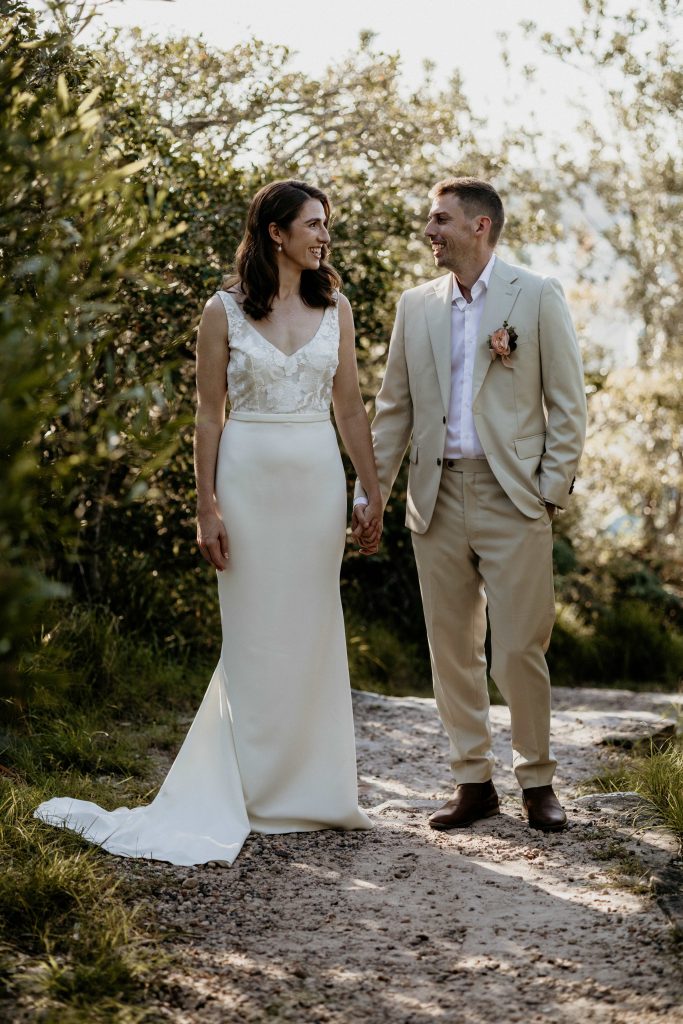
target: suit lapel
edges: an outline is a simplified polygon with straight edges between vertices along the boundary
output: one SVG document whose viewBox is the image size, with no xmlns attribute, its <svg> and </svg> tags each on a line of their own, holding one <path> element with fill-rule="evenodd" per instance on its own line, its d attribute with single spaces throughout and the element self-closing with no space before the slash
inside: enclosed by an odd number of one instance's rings
<svg viewBox="0 0 683 1024">
<path fill-rule="evenodd" d="M 430 340 L 433 352 L 439 384 L 445 412 L 448 412 L 451 388 L 451 328 L 452 274 L 449 273 L 436 281 L 425 297 L 425 308 Z"/>
<path fill-rule="evenodd" d="M 496 330 L 502 326 L 505 320 L 509 321 L 515 302 L 520 291 L 520 286 L 514 283 L 518 277 L 516 271 L 497 256 L 489 283 L 478 334 L 473 373 L 472 401 L 475 401 L 492 361 L 488 347 L 488 337 Z"/>
</svg>

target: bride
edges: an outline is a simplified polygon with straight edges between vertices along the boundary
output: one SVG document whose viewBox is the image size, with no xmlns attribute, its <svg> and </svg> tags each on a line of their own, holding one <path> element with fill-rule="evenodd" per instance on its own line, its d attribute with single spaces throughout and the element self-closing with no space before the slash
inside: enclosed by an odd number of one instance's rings
<svg viewBox="0 0 683 1024">
<path fill-rule="evenodd" d="M 330 207 L 325 193 L 298 180 L 272 182 L 259 191 L 250 205 L 245 233 L 236 255 L 236 277 L 206 303 L 200 324 L 197 349 L 197 410 L 195 444 L 199 549 L 217 571 L 222 628 L 222 654 L 192 726 L 156 798 L 147 806 L 107 811 L 90 802 L 57 797 L 41 804 L 34 814 L 50 824 L 70 828 L 112 853 L 189 865 L 210 861 L 233 862 L 249 832 L 274 833 L 370 827 L 370 821 L 358 806 L 354 735 L 339 581 L 346 529 L 346 480 L 329 411 L 333 402 L 336 426 L 370 502 L 361 544 L 366 554 L 378 550 L 382 510 L 367 417 L 358 386 L 352 311 L 340 290 L 340 278 L 327 261 Z M 225 422 L 226 397 L 231 407 Z"/>
</svg>

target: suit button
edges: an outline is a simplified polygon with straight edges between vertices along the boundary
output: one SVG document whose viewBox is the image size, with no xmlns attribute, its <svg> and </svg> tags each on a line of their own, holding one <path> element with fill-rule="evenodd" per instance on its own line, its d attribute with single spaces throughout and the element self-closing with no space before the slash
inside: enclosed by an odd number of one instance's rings
<svg viewBox="0 0 683 1024">
<path fill-rule="evenodd" d="M 446 416 L 444 416 L 443 419 L 443 424 L 446 424 L 447 420 L 446 421 Z"/>
<path fill-rule="evenodd" d="M 436 462 L 438 466 L 440 466 L 442 462 L 441 458 L 437 458 Z"/>
</svg>

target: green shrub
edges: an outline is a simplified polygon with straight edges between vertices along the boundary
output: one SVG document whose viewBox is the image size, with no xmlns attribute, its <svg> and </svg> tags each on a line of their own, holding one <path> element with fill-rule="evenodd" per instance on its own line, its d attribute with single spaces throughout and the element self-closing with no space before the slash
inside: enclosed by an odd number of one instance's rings
<svg viewBox="0 0 683 1024">
<path fill-rule="evenodd" d="M 145 713 L 149 706 L 179 703 L 194 699 L 198 676 L 205 672 L 208 679 L 214 664 L 213 651 L 208 651 L 202 660 L 193 652 L 176 653 L 160 647 L 153 632 L 128 630 L 119 616 L 106 606 L 73 606 L 69 609 L 62 605 L 49 608 L 46 617 L 55 622 L 49 632 L 44 633 L 40 645 L 22 662 L 22 673 L 32 679 L 31 687 L 35 692 L 30 705 L 33 713 L 68 708 L 99 709 L 111 714 L 132 717 Z M 217 637 L 217 647 L 220 642 L 220 631 Z"/>
<path fill-rule="evenodd" d="M 640 600 L 622 600 L 600 616 L 595 626 L 595 641 L 603 677 L 611 681 L 632 681 L 637 683 L 676 684 L 683 674 L 683 653 L 682 638 L 666 628 L 662 613 Z"/>
<path fill-rule="evenodd" d="M 552 681 L 555 685 L 575 686 L 584 683 L 596 683 L 600 678 L 600 663 L 594 635 L 591 630 L 581 627 L 561 608 L 553 630 L 550 646 L 546 656 Z"/>
<path fill-rule="evenodd" d="M 0 662 L 3 670 L 1 698 L 15 702 L 24 696 L 16 670 L 23 651 L 30 649 L 44 601 L 66 593 L 73 577 L 89 576 L 79 558 L 78 527 L 93 501 L 77 487 L 83 465 L 88 467 L 96 520 L 122 461 L 121 438 L 125 437 L 127 451 L 149 451 L 145 438 L 152 422 L 153 448 L 161 448 L 166 414 L 158 377 L 153 382 L 131 354 L 125 386 L 113 374 L 115 315 L 121 283 L 145 277 L 145 255 L 175 233 L 161 225 L 155 195 L 146 196 L 134 176 L 141 163 L 128 160 L 103 135 L 98 89 L 93 87 L 94 57 L 74 44 L 69 32 L 44 29 L 26 4 L 12 2 L 2 20 L 0 72 L 0 339 Z M 65 431 L 70 435 L 70 446 L 54 459 L 54 446 Z M 128 494 L 134 481 L 125 473 L 122 485 Z M 94 560 L 101 556 L 99 545 L 93 545 Z"/>
<path fill-rule="evenodd" d="M 403 640 L 392 627 L 379 622 L 359 622 L 350 616 L 347 621 L 347 642 L 351 683 L 354 688 L 393 695 L 413 695 L 432 696 L 431 672 L 428 651 L 409 639 Z"/>
<path fill-rule="evenodd" d="M 598 610 L 588 625 L 583 623 L 572 608 L 560 608 L 547 657 L 553 683 L 567 685 L 614 685 L 674 689 L 679 685 L 683 674 L 683 636 L 668 621 L 661 607 L 653 607 L 641 600 L 621 599 Z"/>
</svg>

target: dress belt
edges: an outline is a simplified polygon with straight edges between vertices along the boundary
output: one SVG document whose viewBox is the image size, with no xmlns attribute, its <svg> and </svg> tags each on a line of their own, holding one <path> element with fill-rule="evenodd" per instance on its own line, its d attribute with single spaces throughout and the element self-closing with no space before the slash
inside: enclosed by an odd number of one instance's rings
<svg viewBox="0 0 683 1024">
<path fill-rule="evenodd" d="M 322 422 L 330 420 L 330 411 L 312 412 L 271 413 L 254 411 L 237 411 L 231 410 L 229 414 L 229 419 L 251 422 L 292 422 L 296 423 L 313 422 Z"/>
</svg>

